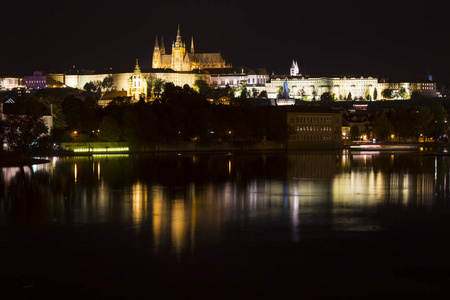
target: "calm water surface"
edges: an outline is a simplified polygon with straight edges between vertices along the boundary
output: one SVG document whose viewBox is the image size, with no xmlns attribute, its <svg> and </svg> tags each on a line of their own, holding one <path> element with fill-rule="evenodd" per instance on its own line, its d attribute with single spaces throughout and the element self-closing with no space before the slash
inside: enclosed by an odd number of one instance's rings
<svg viewBox="0 0 450 300">
<path fill-rule="evenodd" d="M 14 298 L 44 299 L 53 298 L 77 299 L 84 298 L 224 298 L 316 298 L 342 296 L 367 298 L 438 297 L 448 295 L 450 283 L 450 156 L 420 156 L 407 153 L 353 154 L 345 152 L 303 152 L 283 154 L 199 154 L 195 153 L 54 158 L 47 164 L 21 168 L 2 168 L 0 175 L 0 250 L 4 290 Z"/>
</svg>

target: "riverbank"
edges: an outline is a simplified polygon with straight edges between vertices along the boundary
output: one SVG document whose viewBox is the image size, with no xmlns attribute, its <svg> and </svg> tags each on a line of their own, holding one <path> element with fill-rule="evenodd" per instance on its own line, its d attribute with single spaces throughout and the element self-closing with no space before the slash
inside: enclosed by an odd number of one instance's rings
<svg viewBox="0 0 450 300">
<path fill-rule="evenodd" d="M 34 158 L 30 156 L 19 154 L 1 153 L 0 156 L 0 167 L 17 167 L 29 165 L 39 164 L 51 162 L 49 160 L 45 159 L 40 159 Z"/>
</svg>

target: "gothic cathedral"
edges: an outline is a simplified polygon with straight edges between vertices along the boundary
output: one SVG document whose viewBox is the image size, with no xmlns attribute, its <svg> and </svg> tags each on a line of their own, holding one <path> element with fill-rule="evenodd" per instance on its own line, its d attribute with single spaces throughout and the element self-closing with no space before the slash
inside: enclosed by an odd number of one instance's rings
<svg viewBox="0 0 450 300">
<path fill-rule="evenodd" d="M 163 39 L 161 39 L 161 46 L 159 46 L 157 37 L 153 53 L 152 68 L 156 69 L 160 68 L 165 69 L 171 69 L 175 71 L 191 71 L 197 69 L 220 68 L 230 68 L 232 65 L 227 65 L 220 53 L 195 53 L 194 48 L 193 37 L 191 40 L 191 45 L 190 52 L 186 53 L 185 43 L 181 40 L 180 27 L 178 24 L 178 27 L 176 41 L 172 43 L 172 54 L 166 54 Z"/>
</svg>

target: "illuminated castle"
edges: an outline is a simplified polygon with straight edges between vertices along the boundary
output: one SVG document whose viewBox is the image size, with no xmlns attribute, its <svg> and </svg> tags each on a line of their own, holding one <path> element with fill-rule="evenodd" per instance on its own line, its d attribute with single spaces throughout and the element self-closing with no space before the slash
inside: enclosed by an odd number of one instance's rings
<svg viewBox="0 0 450 300">
<path fill-rule="evenodd" d="M 160 68 L 169 69 L 176 71 L 191 71 L 197 69 L 222 68 L 227 68 L 232 66 L 227 65 L 220 53 L 194 53 L 194 46 L 193 38 L 192 36 L 190 51 L 187 54 L 185 44 L 181 39 L 180 28 L 179 24 L 178 26 L 176 41 L 172 43 L 172 54 L 166 54 L 163 39 L 161 39 L 161 46 L 159 46 L 157 37 L 153 53 L 152 68 L 156 69 Z"/>
</svg>

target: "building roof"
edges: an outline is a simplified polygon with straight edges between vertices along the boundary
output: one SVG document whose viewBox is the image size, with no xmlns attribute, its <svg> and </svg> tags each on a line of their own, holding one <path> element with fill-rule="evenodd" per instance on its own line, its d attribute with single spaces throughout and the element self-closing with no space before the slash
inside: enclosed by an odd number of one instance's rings
<svg viewBox="0 0 450 300">
<path fill-rule="evenodd" d="M 404 82 L 413 83 L 431 83 L 434 81 L 431 81 L 425 78 L 417 78 L 413 79 L 409 78 L 383 78 L 378 82 L 385 83 L 406 83 Z"/>
<path fill-rule="evenodd" d="M 194 54 L 190 53 L 185 54 L 187 55 L 192 62 L 205 63 L 211 63 L 224 62 L 224 61 L 220 53 L 196 53 Z"/>
<path fill-rule="evenodd" d="M 120 97 L 125 97 L 127 96 L 127 92 L 125 91 L 111 91 L 109 92 L 105 92 L 99 100 L 111 100 Z"/>
</svg>

